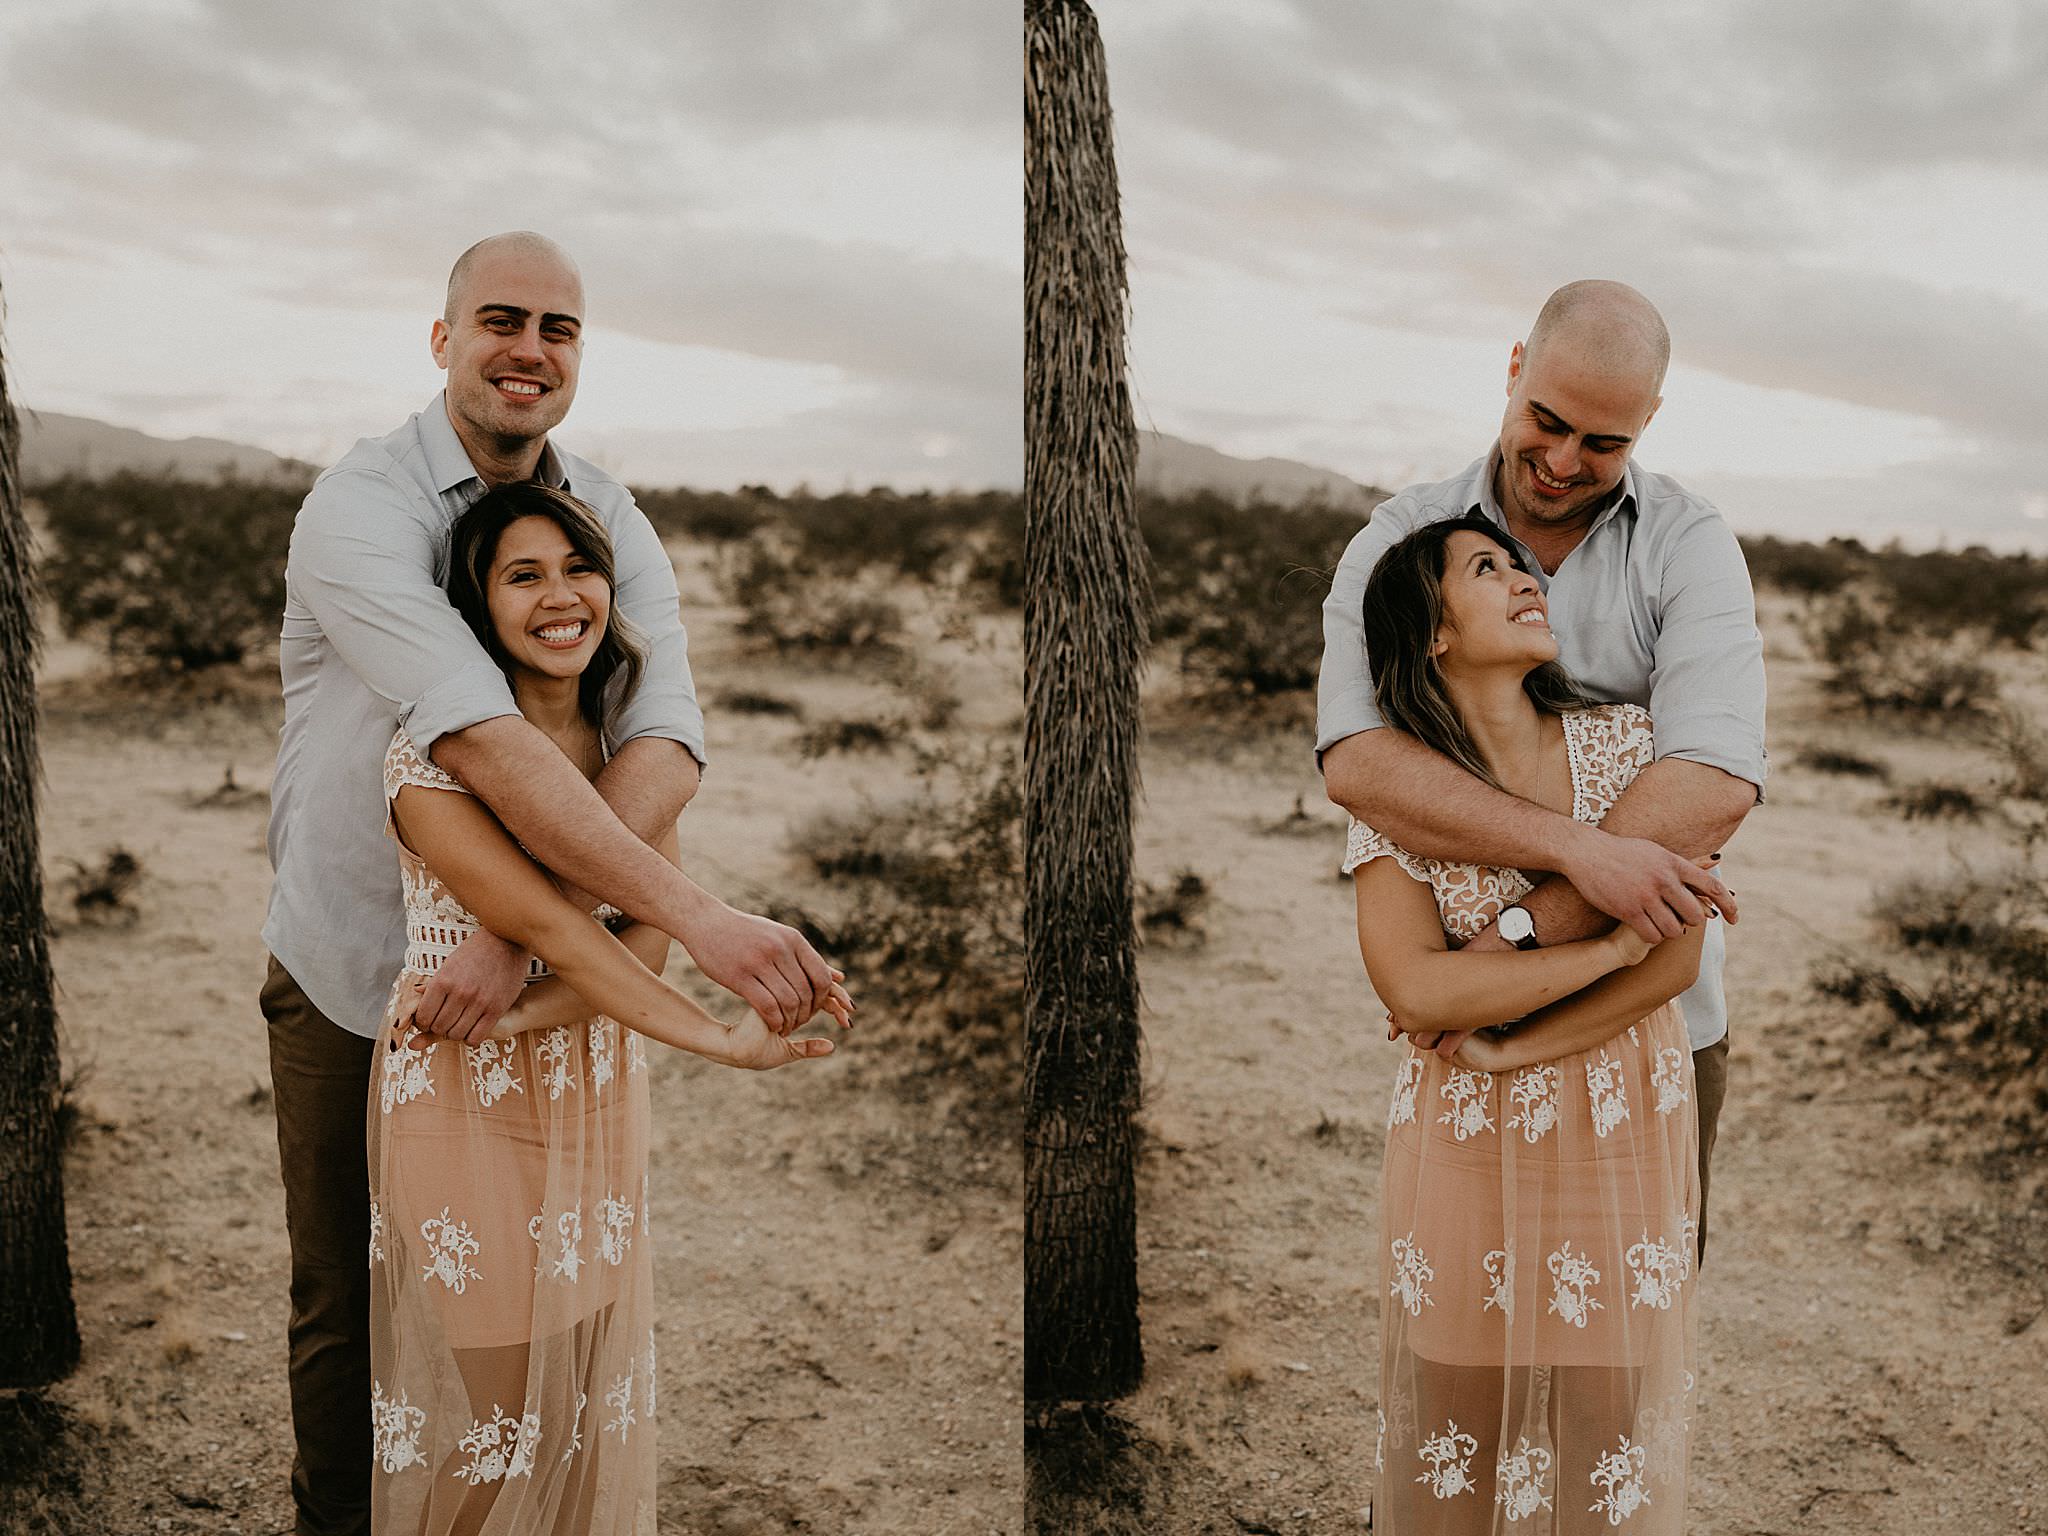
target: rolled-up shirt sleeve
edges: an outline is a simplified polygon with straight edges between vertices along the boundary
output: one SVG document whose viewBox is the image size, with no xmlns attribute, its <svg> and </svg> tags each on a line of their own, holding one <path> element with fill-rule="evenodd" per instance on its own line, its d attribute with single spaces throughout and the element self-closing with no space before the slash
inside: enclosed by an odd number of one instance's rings
<svg viewBox="0 0 2048 1536">
<path fill-rule="evenodd" d="M 1666 555 L 1662 579 L 1662 606 L 1649 694 L 1657 758 L 1678 757 L 1714 767 L 1754 785 L 1761 800 L 1767 771 L 1765 748 L 1765 670 L 1752 586 L 1736 535 L 1720 518 L 1709 516 L 1684 527 Z"/>
<path fill-rule="evenodd" d="M 616 607 L 641 635 L 646 647 L 646 665 L 635 690 L 616 713 L 611 728 L 613 750 L 637 737 L 656 737 L 680 742 L 703 767 L 707 762 L 703 720 L 690 667 L 673 564 L 647 517 L 629 501 L 612 526 L 617 577 Z"/>
<path fill-rule="evenodd" d="M 434 579 L 438 555 L 430 529 L 401 487 L 370 471 L 344 471 L 325 474 L 311 490 L 295 522 L 287 562 L 287 589 L 315 619 L 334 650 L 364 684 L 396 707 L 400 724 L 423 754 L 439 737 L 496 717 L 518 713 L 508 682 Z"/>
<path fill-rule="evenodd" d="M 1367 582 L 1382 556 L 1408 531 L 1410 519 L 1403 517 L 1392 500 L 1375 509 L 1370 522 L 1351 540 L 1339 564 L 1323 607 L 1324 648 L 1318 675 L 1316 754 L 1319 766 L 1322 754 L 1345 737 L 1383 726 L 1384 722 L 1376 706 L 1363 627 L 1363 600 Z"/>
</svg>

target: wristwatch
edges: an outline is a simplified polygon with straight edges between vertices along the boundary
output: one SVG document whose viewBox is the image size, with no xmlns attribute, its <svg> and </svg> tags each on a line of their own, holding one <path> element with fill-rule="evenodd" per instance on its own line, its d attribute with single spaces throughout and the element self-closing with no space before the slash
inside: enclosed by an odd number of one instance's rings
<svg viewBox="0 0 2048 1536">
<path fill-rule="evenodd" d="M 1501 936 L 1520 950 L 1532 950 L 1540 947 L 1535 935 L 1533 919 L 1526 909 L 1519 905 L 1509 905 L 1502 910 L 1497 919 L 1497 929 Z"/>
</svg>

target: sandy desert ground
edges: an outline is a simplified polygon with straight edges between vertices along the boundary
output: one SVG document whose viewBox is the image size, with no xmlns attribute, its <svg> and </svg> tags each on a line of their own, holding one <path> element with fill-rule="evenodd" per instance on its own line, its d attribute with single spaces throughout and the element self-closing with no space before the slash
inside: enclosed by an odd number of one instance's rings
<svg viewBox="0 0 2048 1536">
<path fill-rule="evenodd" d="M 110 687 L 88 647 L 58 640 L 45 664 L 46 861 L 60 918 L 73 860 L 92 865 L 117 846 L 139 858 L 142 878 L 122 910 L 97 923 L 66 921 L 55 945 L 66 1053 L 81 1117 L 66 1188 L 84 1364 L 52 1393 L 86 1428 L 86 1443 L 46 1506 L 70 1533 L 271 1533 L 290 1529 L 288 1413 L 284 1371 L 287 1259 L 263 1024 L 255 1003 L 263 968 L 266 794 L 278 715 L 274 675 L 255 663 L 213 703 L 198 691 Z M 981 1536 L 1020 1528 L 1021 1179 L 1013 1125 L 944 1077 L 915 1067 L 905 1028 L 871 1005 L 837 1057 L 761 1077 L 729 1072 L 676 1053 L 654 1052 L 654 1187 L 661 1372 L 661 1530 L 700 1536 L 793 1531 Z M 862 709 L 887 691 L 867 674 L 764 660 L 739 648 L 702 572 L 684 573 L 694 666 L 713 721 L 713 769 L 683 825 L 686 859 L 706 884 L 739 903 L 831 900 L 787 847 L 789 829 L 819 809 L 888 798 L 904 776 L 893 755 L 802 761 L 792 745 L 802 721 L 719 709 L 724 692 L 766 691 L 796 703 L 811 722 Z M 966 732 L 1015 732 L 1014 654 L 983 646 L 957 658 Z M 679 948 L 670 977 L 693 984 Z M 216 794 L 230 768 L 237 792 Z"/>
<path fill-rule="evenodd" d="M 1864 1044 L 1865 1027 L 1808 987 L 1813 961 L 1867 947 L 1872 889 L 1956 853 L 1992 855 L 2008 833 L 1995 826 L 1909 825 L 1877 805 L 1882 788 L 1801 767 L 1799 750 L 1827 743 L 1889 761 L 1900 778 L 1991 776 L 1968 741 L 1910 735 L 1826 713 L 1782 602 L 1771 605 L 1771 790 L 1726 855 L 1743 918 L 1731 936 L 1732 1071 L 1715 1163 L 1711 1249 L 1703 1272 L 1701 1396 L 1689 1528 L 1703 1536 L 2048 1532 L 2048 1352 L 2043 1233 L 2021 1226 L 2024 1189 L 1977 1165 L 1970 1133 L 1922 1112 L 1965 1089 Z M 1176 712 L 1169 679 L 1157 677 L 1140 839 L 1141 874 L 1157 884 L 1190 867 L 1212 886 L 1201 945 L 1154 946 L 1144 961 L 1147 1042 L 1140 1241 L 1147 1380 L 1119 1410 L 1152 1450 L 1134 1485 L 1153 1494 L 1144 1516 L 1108 1529 L 1296 1536 L 1360 1530 L 1371 1491 L 1379 1302 L 1375 1263 L 1378 1156 L 1396 1056 L 1356 954 L 1352 892 L 1338 874 L 1343 818 L 1323 801 L 1301 729 L 1224 735 Z M 2014 663 L 2006 685 L 2042 718 L 2037 657 Z"/>
</svg>

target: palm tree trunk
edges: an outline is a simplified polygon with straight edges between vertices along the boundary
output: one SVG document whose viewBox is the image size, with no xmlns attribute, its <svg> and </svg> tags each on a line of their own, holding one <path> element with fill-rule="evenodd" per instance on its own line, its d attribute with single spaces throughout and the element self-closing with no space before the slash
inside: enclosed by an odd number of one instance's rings
<svg viewBox="0 0 2048 1536">
<path fill-rule="evenodd" d="M 57 1113 L 61 1094 L 52 975 L 49 962 L 37 824 L 37 708 L 34 662 L 39 640 L 31 551 L 19 480 L 19 423 L 7 392 L 4 352 L 0 352 L 0 1387 L 36 1386 L 62 1376 L 77 1363 L 80 1344 L 72 1298 L 62 1185 L 62 1148 Z"/>
<path fill-rule="evenodd" d="M 1136 432 L 1124 375 L 1125 269 L 1104 56 L 1095 19 L 1084 0 L 1027 0 L 1025 697 L 1026 1019 L 1026 1397 L 1035 1402 L 1114 1399 L 1134 1389 L 1143 1371 L 1137 1307 L 1133 1113 L 1138 1100 L 1139 1000 L 1132 918 L 1132 809 L 1138 781 L 1139 674 L 1146 643 L 1147 570 L 1133 502 Z"/>
</svg>

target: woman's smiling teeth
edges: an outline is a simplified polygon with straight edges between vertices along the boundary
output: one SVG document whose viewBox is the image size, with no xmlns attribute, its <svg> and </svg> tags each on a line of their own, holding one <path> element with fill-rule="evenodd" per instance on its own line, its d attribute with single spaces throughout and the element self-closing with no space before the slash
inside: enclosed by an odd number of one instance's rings
<svg viewBox="0 0 2048 1536">
<path fill-rule="evenodd" d="M 1511 622 L 1519 624 L 1547 626 L 1547 618 L 1541 609 L 1529 608 L 1513 616 Z"/>
<path fill-rule="evenodd" d="M 532 632 L 545 644 L 560 646 L 574 645 L 580 641 L 589 627 L 587 621 L 577 621 L 554 624 L 537 629 Z"/>
</svg>

